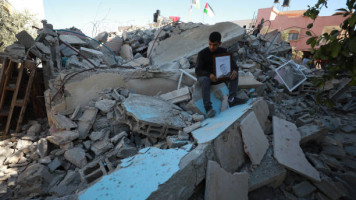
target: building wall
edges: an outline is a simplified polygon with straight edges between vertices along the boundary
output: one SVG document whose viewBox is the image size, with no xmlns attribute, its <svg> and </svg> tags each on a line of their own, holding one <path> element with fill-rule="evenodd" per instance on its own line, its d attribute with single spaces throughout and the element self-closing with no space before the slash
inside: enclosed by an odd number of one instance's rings
<svg viewBox="0 0 356 200">
<path fill-rule="evenodd" d="M 264 23 L 264 27 L 269 27 L 267 32 L 277 29 L 282 32 L 283 31 L 287 31 L 295 30 L 299 32 L 299 36 L 297 40 L 293 41 L 289 41 L 292 47 L 296 47 L 296 49 L 304 51 L 310 50 L 310 46 L 306 45 L 306 41 L 310 38 L 306 34 L 308 24 L 313 22 L 313 20 L 309 18 L 302 15 L 303 11 L 290 11 L 280 12 L 273 7 L 269 8 L 258 9 L 257 19 L 257 23 L 260 23 L 261 19 L 270 20 L 271 23 L 267 22 Z M 345 18 L 339 15 L 337 16 L 318 16 L 314 23 L 314 25 L 310 31 L 314 34 L 318 36 L 322 35 L 325 31 L 329 32 L 334 29 L 340 29 L 339 25 L 343 22 Z M 271 17 L 276 12 L 278 13 L 275 18 Z"/>
</svg>

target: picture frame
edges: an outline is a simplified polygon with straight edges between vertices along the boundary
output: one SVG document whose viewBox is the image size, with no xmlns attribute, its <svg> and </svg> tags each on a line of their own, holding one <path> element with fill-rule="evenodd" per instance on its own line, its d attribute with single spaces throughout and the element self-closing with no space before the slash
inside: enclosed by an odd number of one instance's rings
<svg viewBox="0 0 356 200">
<path fill-rule="evenodd" d="M 218 54 L 213 56 L 213 60 L 214 66 L 213 65 L 214 70 L 214 74 L 216 77 L 218 81 L 223 81 L 230 80 L 230 76 L 232 71 L 232 53 L 225 53 L 223 54 Z"/>
</svg>

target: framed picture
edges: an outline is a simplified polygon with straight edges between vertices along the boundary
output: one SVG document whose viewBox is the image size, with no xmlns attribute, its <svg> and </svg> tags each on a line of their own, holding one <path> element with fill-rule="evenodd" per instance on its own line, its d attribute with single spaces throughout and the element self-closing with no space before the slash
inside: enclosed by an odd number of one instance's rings
<svg viewBox="0 0 356 200">
<path fill-rule="evenodd" d="M 214 65 L 214 73 L 218 80 L 219 81 L 221 81 L 230 80 L 230 76 L 232 71 L 232 54 L 230 53 L 225 53 L 223 54 L 214 55 L 213 57 Z"/>
</svg>

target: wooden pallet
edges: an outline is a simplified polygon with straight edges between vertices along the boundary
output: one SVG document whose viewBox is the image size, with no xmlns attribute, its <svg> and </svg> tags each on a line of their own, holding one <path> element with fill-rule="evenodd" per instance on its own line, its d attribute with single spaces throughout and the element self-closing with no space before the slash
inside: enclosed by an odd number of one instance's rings
<svg viewBox="0 0 356 200">
<path fill-rule="evenodd" d="M 13 120 L 15 107 L 20 107 L 21 109 L 17 121 L 16 128 L 16 132 L 19 132 L 29 98 L 31 89 L 34 79 L 36 71 L 36 65 L 33 61 L 27 60 L 21 63 L 12 60 L 6 57 L 3 61 L 0 73 L 0 90 L 1 94 L 0 105 L 0 117 L 7 117 L 5 129 L 2 136 L 4 137 L 8 134 L 12 120 Z M 29 74 L 29 78 L 26 86 L 26 90 L 21 100 L 18 96 L 19 92 L 21 83 L 24 81 L 23 74 L 27 72 Z M 10 105 L 6 101 L 9 94 L 10 96 L 12 92 L 12 99 Z M 12 83 L 11 80 L 15 80 L 16 84 Z"/>
</svg>

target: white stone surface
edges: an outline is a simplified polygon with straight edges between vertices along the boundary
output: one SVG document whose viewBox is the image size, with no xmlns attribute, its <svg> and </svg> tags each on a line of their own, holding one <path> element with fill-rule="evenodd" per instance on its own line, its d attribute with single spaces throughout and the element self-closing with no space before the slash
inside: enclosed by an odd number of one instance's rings
<svg viewBox="0 0 356 200">
<path fill-rule="evenodd" d="M 273 119 L 273 134 L 274 152 L 274 156 L 280 164 L 293 171 L 307 177 L 313 181 L 320 181 L 320 174 L 307 160 L 302 149 L 300 148 L 299 143 L 301 139 L 300 133 L 298 131 L 296 125 L 292 123 L 274 116 Z"/>
<path fill-rule="evenodd" d="M 250 112 L 241 122 L 241 126 L 240 127 L 244 144 L 244 149 L 246 153 L 249 157 L 253 165 L 254 164 L 260 164 L 261 161 L 267 150 L 269 146 L 268 140 L 267 139 L 258 121 L 254 112 Z"/>
</svg>

